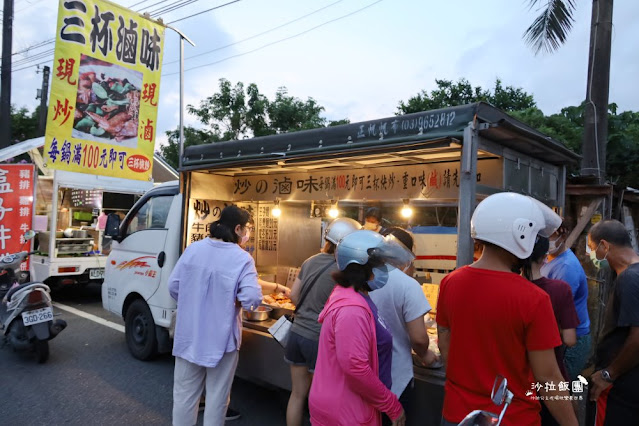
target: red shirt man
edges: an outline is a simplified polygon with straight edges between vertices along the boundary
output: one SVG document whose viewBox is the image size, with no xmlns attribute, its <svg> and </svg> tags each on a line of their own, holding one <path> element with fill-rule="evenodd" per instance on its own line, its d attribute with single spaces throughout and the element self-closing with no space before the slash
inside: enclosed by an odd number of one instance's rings
<svg viewBox="0 0 639 426">
<path fill-rule="evenodd" d="M 447 366 L 443 416 L 447 421 L 457 423 L 473 410 L 479 409 L 494 412 L 496 408 L 489 398 L 496 376 L 501 375 L 508 379 L 508 387 L 514 395 L 513 401 L 507 412 L 502 425 L 530 425 L 539 423 L 540 404 L 534 391 L 535 379 L 527 359 L 527 351 L 551 349 L 562 344 L 548 294 L 524 278 L 514 273 L 481 269 L 470 266 L 459 269 L 445 277 L 441 284 L 437 310 L 437 325 L 451 330 L 451 335 Z"/>
</svg>

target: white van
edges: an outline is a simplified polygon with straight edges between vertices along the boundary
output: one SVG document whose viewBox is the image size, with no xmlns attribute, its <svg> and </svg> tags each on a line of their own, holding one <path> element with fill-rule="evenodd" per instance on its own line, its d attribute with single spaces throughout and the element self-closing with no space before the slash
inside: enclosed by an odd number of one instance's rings
<svg viewBox="0 0 639 426">
<path fill-rule="evenodd" d="M 102 288 L 103 308 L 124 318 L 127 344 L 132 354 L 138 359 L 147 360 L 157 353 L 168 352 L 171 348 L 168 330 L 176 304 L 167 291 L 167 280 L 179 256 L 182 198 L 177 180 L 160 185 L 148 191 L 131 209 L 121 224 L 119 235 L 114 237 L 111 252 L 107 258 L 104 282 Z"/>
</svg>

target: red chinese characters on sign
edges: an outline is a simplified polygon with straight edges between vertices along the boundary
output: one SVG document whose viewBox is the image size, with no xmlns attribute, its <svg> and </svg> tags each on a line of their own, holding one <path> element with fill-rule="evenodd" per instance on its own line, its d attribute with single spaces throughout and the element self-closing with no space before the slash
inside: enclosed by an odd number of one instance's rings
<svg viewBox="0 0 639 426">
<path fill-rule="evenodd" d="M 35 205 L 33 195 L 35 167 L 31 165 L 12 164 L 14 165 L 0 165 L 0 257 L 10 253 L 16 253 L 29 248 L 25 243 L 24 234 L 32 228 L 33 209 Z M 21 266 L 22 270 L 28 270 L 28 263 L 24 262 Z"/>
<path fill-rule="evenodd" d="M 69 100 L 65 99 L 63 104 L 58 100 L 56 100 L 56 105 L 54 108 L 54 114 L 53 121 L 57 121 L 58 117 L 64 117 L 64 120 L 58 126 L 63 126 L 70 116 L 72 111 L 75 108 L 69 104 Z"/>
<path fill-rule="evenodd" d="M 153 142 L 154 140 L 154 129 L 152 125 L 153 121 L 149 119 L 147 119 L 147 121 L 146 125 L 141 126 L 142 132 L 139 136 L 144 140 L 145 140 Z"/>
<path fill-rule="evenodd" d="M 71 85 L 75 86 L 78 80 L 71 80 L 74 74 L 75 63 L 75 59 L 68 59 L 62 58 L 58 60 L 59 66 L 56 68 L 57 72 L 56 77 L 63 81 L 66 80 Z"/>
<path fill-rule="evenodd" d="M 142 97 L 143 101 L 148 103 L 153 106 L 157 106 L 157 101 L 154 102 L 156 95 L 157 86 L 155 82 L 150 84 L 145 83 L 144 88 L 142 93 Z"/>
</svg>

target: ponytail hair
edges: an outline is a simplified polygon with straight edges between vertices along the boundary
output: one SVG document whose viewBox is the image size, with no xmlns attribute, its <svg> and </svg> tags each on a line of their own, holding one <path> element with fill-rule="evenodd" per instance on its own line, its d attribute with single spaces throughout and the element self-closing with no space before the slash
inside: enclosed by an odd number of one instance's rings
<svg viewBox="0 0 639 426">
<path fill-rule="evenodd" d="M 549 246 L 549 239 L 545 237 L 538 236 L 535 245 L 531 254 L 528 258 L 523 260 L 522 263 L 523 274 L 526 279 L 532 281 L 532 263 L 541 263 L 545 258 L 548 252 Z"/>
<path fill-rule="evenodd" d="M 223 209 L 219 220 L 212 223 L 210 229 L 210 237 L 223 240 L 223 241 L 233 243 L 239 243 L 239 237 L 235 232 L 235 228 L 239 225 L 242 227 L 246 226 L 250 220 L 250 216 L 249 212 L 234 205 L 230 205 Z"/>
</svg>

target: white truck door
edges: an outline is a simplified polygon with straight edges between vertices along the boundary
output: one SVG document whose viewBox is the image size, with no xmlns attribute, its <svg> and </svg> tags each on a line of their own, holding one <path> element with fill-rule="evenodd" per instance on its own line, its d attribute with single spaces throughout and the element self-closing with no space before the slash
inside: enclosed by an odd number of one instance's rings
<svg viewBox="0 0 639 426">
<path fill-rule="evenodd" d="M 112 249 L 107 261 L 105 279 L 103 286 L 103 307 L 117 314 L 122 314 L 121 310 L 126 296 L 132 292 L 139 293 L 146 301 L 155 293 L 158 288 L 162 278 L 165 247 L 168 233 L 167 222 L 169 211 L 175 195 L 160 194 L 149 197 L 138 205 L 134 206 L 134 210 L 126 217 L 125 223 L 120 227 L 122 240 L 118 243 L 114 242 Z"/>
</svg>

